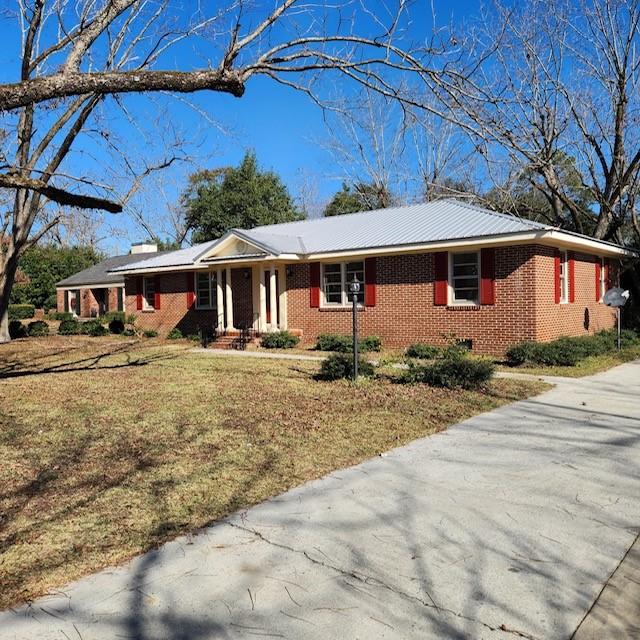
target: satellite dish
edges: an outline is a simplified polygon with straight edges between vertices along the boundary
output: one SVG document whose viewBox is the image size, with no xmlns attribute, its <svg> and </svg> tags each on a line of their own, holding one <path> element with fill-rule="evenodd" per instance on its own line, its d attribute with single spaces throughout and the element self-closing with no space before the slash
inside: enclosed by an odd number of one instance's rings
<svg viewBox="0 0 640 640">
<path fill-rule="evenodd" d="M 625 305 L 629 298 L 629 291 L 619 287 L 615 287 L 606 291 L 603 297 L 603 301 L 605 305 L 612 307 L 621 307 Z"/>
</svg>

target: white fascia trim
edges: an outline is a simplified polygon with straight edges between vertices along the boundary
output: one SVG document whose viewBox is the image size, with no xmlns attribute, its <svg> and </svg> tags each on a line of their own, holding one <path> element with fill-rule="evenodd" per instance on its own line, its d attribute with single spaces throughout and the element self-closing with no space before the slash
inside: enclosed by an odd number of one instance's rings
<svg viewBox="0 0 640 640">
<path fill-rule="evenodd" d="M 205 262 L 192 263 L 183 265 L 174 265 L 162 267 L 142 268 L 131 270 L 118 272 L 125 276 L 130 275 L 158 274 L 167 272 L 200 271 L 207 271 L 213 266 L 220 267 L 226 264 L 232 267 L 239 264 L 251 264 L 267 262 L 269 263 L 278 262 L 291 262 L 300 261 L 300 256 L 293 254 L 281 254 L 279 255 L 266 255 L 262 257 L 242 257 L 236 258 L 227 256 L 218 260 L 209 260 Z"/>
<path fill-rule="evenodd" d="M 80 285 L 58 286 L 57 285 L 56 290 L 65 291 L 87 289 L 115 288 L 119 287 L 124 288 L 124 283 L 120 282 L 115 283 L 103 284 L 94 284 L 96 285 L 88 284 Z"/>
<path fill-rule="evenodd" d="M 509 246 L 526 243 L 539 243 L 545 245 L 579 249 L 591 253 L 604 256 L 637 256 L 637 252 L 607 243 L 566 233 L 556 230 L 540 230 L 480 237 L 456 239 L 408 245 L 400 245 L 385 247 L 372 247 L 353 250 L 308 254 L 305 258 L 310 261 L 323 261 L 353 257 L 362 257 L 384 255 L 393 255 L 409 253 L 422 253 L 443 250 L 469 248 Z"/>
</svg>

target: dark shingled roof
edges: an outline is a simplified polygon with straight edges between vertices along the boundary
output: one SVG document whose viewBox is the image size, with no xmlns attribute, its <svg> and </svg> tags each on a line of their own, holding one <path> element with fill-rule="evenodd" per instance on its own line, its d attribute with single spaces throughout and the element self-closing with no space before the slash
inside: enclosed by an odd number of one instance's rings
<svg viewBox="0 0 640 640">
<path fill-rule="evenodd" d="M 139 263 L 167 252 L 153 252 L 147 253 L 130 254 L 112 257 L 62 280 L 55 285 L 58 287 L 74 287 L 83 288 L 85 287 L 117 283 L 124 284 L 124 276 L 117 273 L 109 273 L 110 270 L 120 267 L 124 267 L 130 264 Z"/>
</svg>

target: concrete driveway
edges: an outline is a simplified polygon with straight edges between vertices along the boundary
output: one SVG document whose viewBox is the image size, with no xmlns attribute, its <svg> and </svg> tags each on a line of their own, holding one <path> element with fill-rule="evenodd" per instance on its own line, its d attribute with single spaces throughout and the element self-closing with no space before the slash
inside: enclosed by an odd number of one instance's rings
<svg viewBox="0 0 640 640">
<path fill-rule="evenodd" d="M 438 435 L 411 443 L 384 456 L 315 481 L 230 518 L 194 536 L 183 537 L 124 566 L 88 577 L 26 607 L 0 614 L 0 638 L 112 639 L 307 638 L 570 638 L 633 543 L 640 528 L 640 363 L 631 363 L 587 379 L 563 382 L 543 395 L 468 420 Z"/>
</svg>

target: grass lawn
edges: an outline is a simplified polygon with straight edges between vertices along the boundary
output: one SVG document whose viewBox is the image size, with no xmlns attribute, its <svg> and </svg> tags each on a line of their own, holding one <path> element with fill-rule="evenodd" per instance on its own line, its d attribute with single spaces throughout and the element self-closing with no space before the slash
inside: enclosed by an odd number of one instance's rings
<svg viewBox="0 0 640 640">
<path fill-rule="evenodd" d="M 234 511 L 339 468 L 353 464 L 468 417 L 543 390 L 545 385 L 528 381 L 496 380 L 485 393 L 441 390 L 420 386 L 403 386 L 384 379 L 357 384 L 317 382 L 311 378 L 319 363 L 204 356 L 187 352 L 190 346 L 115 338 L 55 337 L 13 342 L 0 348 L 0 609 L 33 598 L 82 575 L 121 562 L 179 534 L 192 531 Z"/>
<path fill-rule="evenodd" d="M 618 365 L 640 358 L 640 346 L 635 346 L 597 356 L 589 357 L 579 362 L 574 366 L 527 366 L 527 365 L 516 367 L 500 366 L 499 370 L 506 371 L 524 373 L 535 375 L 560 376 L 567 377 L 581 377 L 591 375 L 611 368 Z"/>
</svg>

